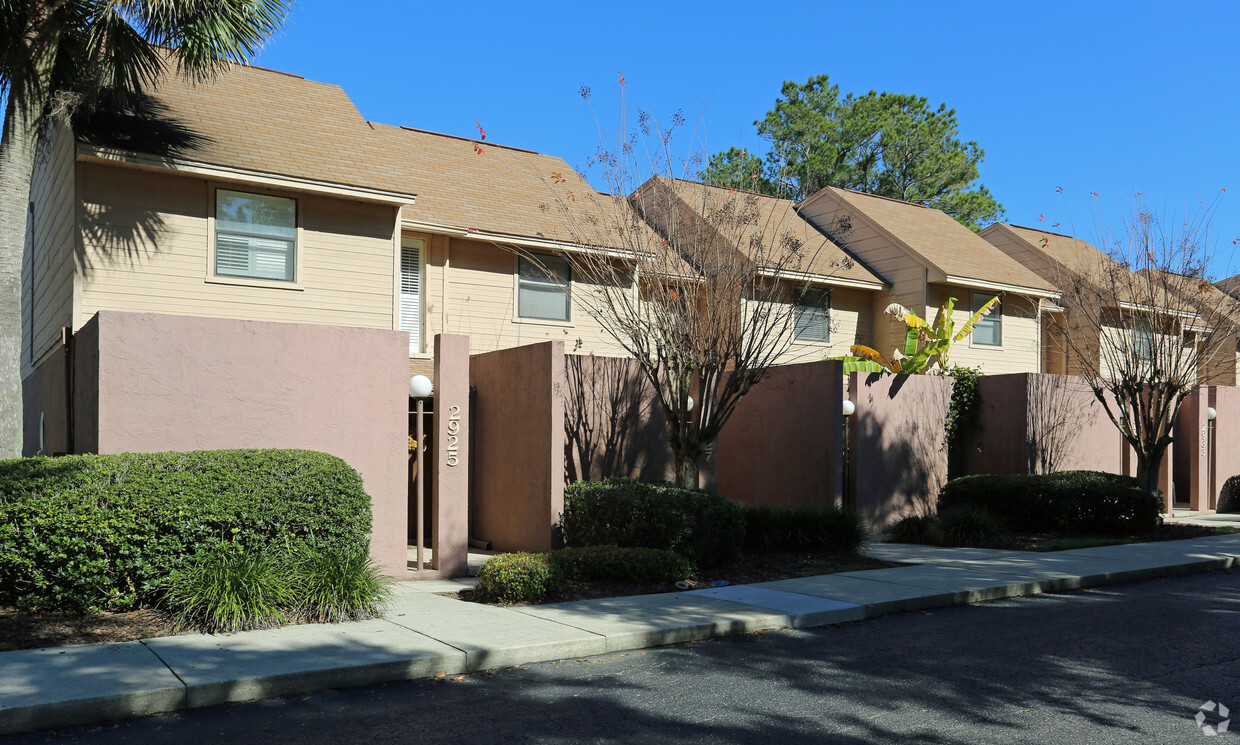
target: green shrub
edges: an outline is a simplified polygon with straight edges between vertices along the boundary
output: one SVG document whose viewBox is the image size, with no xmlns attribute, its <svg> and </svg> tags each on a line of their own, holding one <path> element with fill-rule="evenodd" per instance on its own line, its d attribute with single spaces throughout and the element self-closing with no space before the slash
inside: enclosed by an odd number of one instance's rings
<svg viewBox="0 0 1240 745">
<path fill-rule="evenodd" d="M 302 620 L 312 623 L 333 623 L 379 617 L 390 599 L 391 591 L 388 582 L 371 558 L 367 547 L 359 546 L 343 549 L 322 547 L 315 542 L 299 544 L 289 557 L 288 566 L 291 576 L 291 583 L 297 594 L 297 614 Z"/>
<path fill-rule="evenodd" d="M 926 515 L 908 515 L 898 519 L 888 528 L 887 532 L 889 541 L 896 543 L 913 544 L 933 544 L 936 539 L 937 520 L 934 516 Z"/>
<path fill-rule="evenodd" d="M 578 482 L 565 489 L 565 507 L 561 520 L 564 542 L 567 547 L 607 545 L 671 550 L 702 567 L 716 566 L 734 560 L 743 546 L 745 532 L 744 516 L 740 507 L 709 491 L 681 489 L 666 483 L 648 483 L 625 478 L 593 482 Z"/>
<path fill-rule="evenodd" d="M 1000 532 L 1002 528 L 998 520 L 986 510 L 969 504 L 960 504 L 940 512 L 931 532 L 931 537 L 934 543 L 941 546 L 972 547 L 981 546 Z"/>
<path fill-rule="evenodd" d="M 510 603 L 535 603 L 554 599 L 560 595 L 567 581 L 595 581 L 628 582 L 639 584 L 669 584 L 692 577 L 693 566 L 684 558 L 671 551 L 645 548 L 622 548 L 614 546 L 592 546 L 535 553 L 500 554 L 489 559 L 480 570 L 476 591 L 486 600 Z"/>
<path fill-rule="evenodd" d="M 863 520 L 854 511 L 832 506 L 819 508 L 809 507 L 782 508 L 765 505 L 748 505 L 743 508 L 745 523 L 745 539 L 744 548 L 746 552 L 803 551 L 821 551 L 841 553 L 855 553 L 865 541 L 867 535 Z"/>
<path fill-rule="evenodd" d="M 232 543 L 256 553 L 271 554 L 291 541 L 313 536 L 323 548 L 368 547 L 371 524 L 370 499 L 363 490 L 360 476 L 342 460 L 322 453 L 290 450 L 235 450 L 169 453 L 71 456 L 0 461 L 0 600 L 49 609 L 82 610 L 105 608 L 128 609 L 159 600 L 158 583 L 178 570 L 193 567 L 195 555 Z"/>
<path fill-rule="evenodd" d="M 211 633 L 228 633 L 277 625 L 286 621 L 289 608 L 295 604 L 297 597 L 296 589 L 279 561 L 271 554 L 245 550 L 235 546 L 225 546 L 199 555 L 193 565 L 173 572 L 166 581 L 164 606 L 171 614 L 178 629 L 190 629 Z"/>
<path fill-rule="evenodd" d="M 1107 534 L 1146 533 L 1157 527 L 1162 509 L 1161 499 L 1142 490 L 1133 477 L 1091 471 L 1066 471 L 1047 474 L 1023 475 L 982 475 L 961 477 L 946 483 L 938 498 L 939 515 L 955 506 L 968 505 L 989 511 L 1006 529 L 1017 532 L 1096 533 Z"/>
<path fill-rule="evenodd" d="M 563 577 L 550 558 L 550 552 L 532 553 L 521 552 L 497 555 L 487 560 L 479 572 L 476 590 L 484 599 L 507 603 L 535 603 L 559 596 L 563 586 Z"/>
<path fill-rule="evenodd" d="M 693 575 L 693 567 L 689 561 L 672 551 L 646 548 L 621 548 L 613 546 L 593 546 L 578 548 L 567 548 L 550 552 L 552 561 L 566 581 L 593 581 L 630 582 L 638 584 L 668 584 L 687 579 Z"/>
<path fill-rule="evenodd" d="M 1228 478 L 1224 483 L 1221 489 L 1216 506 L 1216 511 L 1220 513 L 1233 513 L 1240 512 L 1240 475 L 1236 475 Z"/>
</svg>

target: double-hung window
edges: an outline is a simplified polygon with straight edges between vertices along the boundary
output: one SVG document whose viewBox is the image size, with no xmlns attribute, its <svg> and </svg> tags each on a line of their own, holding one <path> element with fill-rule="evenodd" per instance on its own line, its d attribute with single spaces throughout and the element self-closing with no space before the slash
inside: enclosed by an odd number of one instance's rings
<svg viewBox="0 0 1240 745">
<path fill-rule="evenodd" d="M 1002 346 L 1002 300 L 993 306 L 988 315 L 981 317 L 974 326 L 971 338 L 972 344 L 987 346 Z M 996 296 L 992 294 L 972 293 L 971 315 L 975 314 L 991 300 Z"/>
<path fill-rule="evenodd" d="M 1154 341 L 1152 323 L 1146 318 L 1135 318 L 1133 326 L 1133 352 L 1138 361 L 1150 361 L 1153 356 Z"/>
<path fill-rule="evenodd" d="M 562 258 L 540 255 L 529 258 L 520 256 L 518 264 L 518 285 L 517 314 L 519 318 L 559 321 L 570 321 L 570 294 L 571 270 L 569 262 Z"/>
<path fill-rule="evenodd" d="M 297 212 L 296 199 L 218 189 L 216 193 L 215 228 L 215 259 L 214 274 L 220 276 L 292 282 L 296 280 L 295 274 L 297 242 Z"/>
<path fill-rule="evenodd" d="M 830 342 L 830 290 L 816 288 L 807 288 L 797 292 L 794 322 L 794 337 L 797 341 L 808 342 Z"/>
</svg>

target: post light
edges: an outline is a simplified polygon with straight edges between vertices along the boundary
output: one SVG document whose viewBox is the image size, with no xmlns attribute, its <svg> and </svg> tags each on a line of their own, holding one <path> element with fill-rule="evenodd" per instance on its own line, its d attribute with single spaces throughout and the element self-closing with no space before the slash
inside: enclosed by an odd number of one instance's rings
<svg viewBox="0 0 1240 745">
<path fill-rule="evenodd" d="M 691 396 L 687 396 L 686 412 L 691 412 L 694 406 L 694 401 Z"/>
<path fill-rule="evenodd" d="M 415 399 L 416 437 L 414 450 L 416 459 L 415 490 L 416 527 L 415 548 L 416 571 L 421 571 L 423 567 L 424 515 L 424 498 L 423 477 L 425 464 L 423 459 L 424 423 L 424 400 L 433 395 L 433 383 L 426 375 L 414 375 L 409 380 L 409 395 Z"/>
<path fill-rule="evenodd" d="M 855 404 L 850 400 L 844 399 L 842 403 L 842 413 L 844 417 L 850 417 L 855 411 Z"/>
<path fill-rule="evenodd" d="M 1207 407 L 1206 412 L 1207 420 L 1212 421 L 1216 420 L 1217 415 L 1217 410 L 1213 407 Z"/>
<path fill-rule="evenodd" d="M 414 398 L 421 399 L 432 396 L 433 392 L 433 383 L 427 376 L 421 375 L 414 375 L 409 380 L 409 395 Z"/>
</svg>

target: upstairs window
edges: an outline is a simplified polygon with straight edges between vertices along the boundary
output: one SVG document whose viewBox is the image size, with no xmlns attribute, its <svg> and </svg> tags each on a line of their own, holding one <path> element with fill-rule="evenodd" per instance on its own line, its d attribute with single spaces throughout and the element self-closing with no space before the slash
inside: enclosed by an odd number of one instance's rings
<svg viewBox="0 0 1240 745">
<path fill-rule="evenodd" d="M 295 199 L 218 189 L 216 193 L 215 244 L 215 275 L 225 277 L 237 277 L 291 282 L 295 280 L 297 215 Z"/>
<path fill-rule="evenodd" d="M 560 321 L 570 321 L 570 294 L 571 272 L 569 262 L 561 258 L 540 255 L 532 258 L 520 257 L 518 269 L 518 292 L 517 315 L 521 318 Z"/>
<path fill-rule="evenodd" d="M 1147 318 L 1136 318 L 1133 325 L 1133 351 L 1135 358 L 1139 361 L 1150 361 L 1153 356 L 1154 342 L 1152 325 Z"/>
<path fill-rule="evenodd" d="M 1002 346 L 1002 300 L 993 306 L 988 315 L 984 316 L 977 321 L 970 338 L 975 345 Z M 980 294 L 974 293 L 972 297 L 971 314 L 975 314 L 988 302 L 996 296 L 992 294 Z"/>
<path fill-rule="evenodd" d="M 794 337 L 797 341 L 812 342 L 830 342 L 830 290 L 815 288 L 807 288 L 797 293 L 794 321 Z"/>
</svg>

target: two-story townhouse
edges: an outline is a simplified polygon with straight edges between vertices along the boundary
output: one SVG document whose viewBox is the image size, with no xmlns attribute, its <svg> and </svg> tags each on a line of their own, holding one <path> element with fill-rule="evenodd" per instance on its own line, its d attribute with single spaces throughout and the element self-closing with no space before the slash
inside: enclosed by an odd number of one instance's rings
<svg viewBox="0 0 1240 745">
<path fill-rule="evenodd" d="M 721 251 L 737 252 L 755 266 L 756 274 L 776 284 L 743 301 L 743 313 L 756 312 L 751 303 L 784 303 L 791 306 L 790 322 L 782 338 L 771 341 L 781 348 L 776 364 L 816 361 L 829 356 L 847 355 L 852 344 L 871 344 L 874 332 L 873 296 L 887 287 L 883 279 L 798 214 L 794 201 L 695 182 L 657 177 L 649 180 L 634 192 L 631 202 L 662 235 L 681 237 L 679 251 L 690 264 L 710 263 L 709 253 Z"/>
<path fill-rule="evenodd" d="M 1215 287 L 1208 287 L 1206 296 L 1179 298 L 1167 295 L 1178 288 L 1187 291 L 1198 283 L 1146 283 L 1106 254 L 1081 239 L 1018 225 L 992 224 L 980 234 L 994 246 L 1047 280 L 1065 288 L 1065 305 L 1087 304 L 1091 307 L 1067 307 L 1049 318 L 1044 331 L 1045 371 L 1069 374 L 1084 374 L 1094 369 L 1105 376 L 1110 372 L 1112 354 L 1128 345 L 1157 348 L 1165 344 L 1195 344 L 1209 336 L 1210 348 L 1202 351 L 1196 373 L 1201 381 L 1219 385 L 1235 385 L 1240 348 L 1236 345 L 1240 337 L 1240 314 L 1231 299 Z M 1201 318 L 1203 308 L 1210 323 Z M 1218 331 L 1208 324 L 1222 324 Z M 1151 293 L 1158 295 L 1152 304 Z M 1103 302 L 1111 307 L 1096 307 Z"/>
<path fill-rule="evenodd" d="M 169 75 L 143 101 L 124 110 L 100 109 L 58 129 L 45 141 L 32 187 L 30 244 L 24 268 L 22 365 L 25 394 L 27 452 L 68 425 L 45 420 L 44 412 L 65 412 L 45 399 L 65 396 L 50 382 L 64 366 L 53 357 L 100 310 L 402 330 L 410 333 L 410 371 L 431 373 L 429 340 L 437 333 L 469 334 L 474 353 L 548 340 L 564 340 L 571 351 L 608 355 L 623 353 L 579 302 L 591 292 L 573 277 L 571 253 L 601 248 L 580 245 L 553 205 L 558 194 L 590 195 L 601 208 L 615 201 L 598 194 L 561 159 L 515 148 L 365 121 L 341 88 L 255 67 L 236 67 L 209 84 L 193 84 Z M 45 445 L 46 453 L 66 450 L 63 437 Z"/>
<path fill-rule="evenodd" d="M 796 205 L 799 213 L 885 281 L 886 289 L 873 294 L 870 315 L 879 320 L 873 321 L 874 347 L 885 355 L 902 343 L 902 329 L 881 316 L 888 305 L 895 302 L 930 320 L 948 298 L 956 298 L 953 321 L 960 328 L 976 310 L 996 296 L 1000 298 L 999 308 L 981 321 L 967 340 L 954 345 L 950 362 L 979 369 L 988 374 L 1043 371 L 1041 339 L 1045 315 L 1056 307 L 1052 300 L 1059 295 L 1055 285 L 1020 264 L 941 211 L 907 202 L 828 186 Z"/>
</svg>

